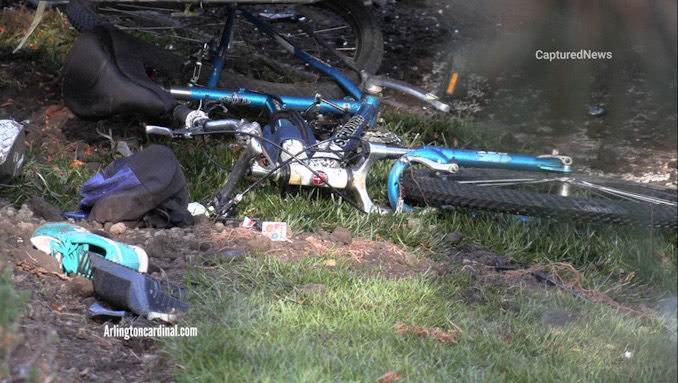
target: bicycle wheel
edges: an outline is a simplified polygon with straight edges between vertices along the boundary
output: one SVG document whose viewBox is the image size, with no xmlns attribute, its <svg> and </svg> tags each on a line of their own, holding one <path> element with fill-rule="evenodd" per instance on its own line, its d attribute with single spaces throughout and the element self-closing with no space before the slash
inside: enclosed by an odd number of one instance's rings
<svg viewBox="0 0 678 383">
<path fill-rule="evenodd" d="M 228 10 L 223 4 L 194 5 L 194 9 L 188 11 L 182 3 L 113 3 L 71 2 L 65 9 L 70 22 L 81 33 L 103 23 L 110 23 L 146 41 L 139 43 L 145 64 L 150 67 L 159 67 L 186 82 L 194 72 L 184 66 L 189 58 L 203 51 L 206 55 L 202 65 L 210 64 L 215 54 Z M 359 80 L 358 69 L 373 73 L 379 68 L 383 54 L 383 41 L 380 28 L 359 0 L 326 0 L 316 3 L 301 5 L 250 5 L 247 10 L 264 21 L 284 37 L 310 55 L 321 58 L 341 71 L 355 81 Z M 219 83 L 223 88 L 241 88 L 266 93 L 308 96 L 319 93 L 326 97 L 342 97 L 346 94 L 326 76 L 314 72 L 302 61 L 295 57 L 242 17 L 238 17 L 235 22 L 228 54 Z M 202 73 L 201 83 L 205 83 L 208 73 Z M 151 49 L 149 42 L 156 46 Z"/>
<path fill-rule="evenodd" d="M 406 200 L 437 206 L 445 205 L 498 212 L 556 219 L 568 219 L 598 223 L 676 228 L 678 219 L 676 203 L 677 197 L 675 190 L 613 179 L 574 174 L 561 174 L 485 169 L 463 169 L 455 174 L 438 175 L 428 170 L 403 171 L 400 184 Z"/>
</svg>

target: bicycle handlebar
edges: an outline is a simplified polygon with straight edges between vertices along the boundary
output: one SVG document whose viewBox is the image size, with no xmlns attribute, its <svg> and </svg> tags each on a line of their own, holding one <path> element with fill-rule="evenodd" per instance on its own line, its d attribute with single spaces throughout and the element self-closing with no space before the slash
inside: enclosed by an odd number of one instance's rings
<svg viewBox="0 0 678 383">
<path fill-rule="evenodd" d="M 429 104 L 438 110 L 444 112 L 450 112 L 450 106 L 438 100 L 438 97 L 431 93 L 428 93 L 407 83 L 397 80 L 375 75 L 366 75 L 365 88 L 367 93 L 376 94 L 380 92 L 382 88 L 387 88 L 399 91 L 410 95 Z"/>
</svg>

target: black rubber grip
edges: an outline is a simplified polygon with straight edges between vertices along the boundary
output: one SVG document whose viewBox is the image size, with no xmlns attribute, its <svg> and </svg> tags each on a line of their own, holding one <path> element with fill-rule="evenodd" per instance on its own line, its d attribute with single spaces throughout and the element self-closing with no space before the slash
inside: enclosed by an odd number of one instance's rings
<svg viewBox="0 0 678 383">
<path fill-rule="evenodd" d="M 179 104 L 174 108 L 173 113 L 174 118 L 180 121 L 185 124 L 186 119 L 188 116 L 193 110 L 187 106 L 182 104 Z"/>
</svg>

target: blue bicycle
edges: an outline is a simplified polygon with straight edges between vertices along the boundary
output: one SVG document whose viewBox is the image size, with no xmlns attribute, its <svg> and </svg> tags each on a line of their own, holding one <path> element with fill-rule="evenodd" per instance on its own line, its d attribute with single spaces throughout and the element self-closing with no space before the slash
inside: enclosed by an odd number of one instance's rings
<svg viewBox="0 0 678 383">
<path fill-rule="evenodd" d="M 677 224 L 677 200 L 675 190 L 605 178 L 573 174 L 571 158 L 555 154 L 537 156 L 455 149 L 432 146 L 409 148 L 398 145 L 398 137 L 378 130 L 379 94 L 386 88 L 395 89 L 419 99 L 442 111 L 450 109 L 434 96 L 404 83 L 359 70 L 361 83 L 354 81 L 332 66 L 306 53 L 263 21 L 261 17 L 231 4 L 232 15 L 242 15 L 289 52 L 336 83 L 347 96 L 331 98 L 320 91 L 309 97 L 272 92 L 257 92 L 241 87 L 217 87 L 233 33 L 231 16 L 227 18 L 206 86 L 199 86 L 200 75 L 190 86 L 159 86 L 148 78 L 138 40 L 109 25 L 98 26 L 83 34 L 73 47 L 64 67 L 64 93 L 67 106 L 77 114 L 97 118 L 123 113 L 134 113 L 156 117 L 169 112 L 185 127 L 173 130 L 159 126 L 147 126 L 147 133 L 177 137 L 195 137 L 213 134 L 234 134 L 244 149 L 224 187 L 219 191 L 211 204 L 218 215 L 228 215 L 254 186 L 267 179 L 283 184 L 330 188 L 365 213 L 413 210 L 414 206 L 450 206 L 556 219 L 570 219 L 591 222 L 676 228 Z M 375 205 L 367 192 L 367 175 L 375 162 L 386 159 L 396 160 L 387 182 L 390 209 Z M 216 107 L 243 106 L 267 109 L 271 116 L 270 122 L 262 127 L 256 122 L 234 119 L 211 119 L 207 111 Z M 313 122 L 328 120 L 333 115 L 342 121 L 327 132 L 322 132 Z M 243 191 L 237 192 L 237 185 L 247 173 L 260 179 Z M 186 106 L 188 101 L 201 103 L 197 109 Z M 350 192 L 354 199 L 343 196 L 341 189 Z"/>
</svg>

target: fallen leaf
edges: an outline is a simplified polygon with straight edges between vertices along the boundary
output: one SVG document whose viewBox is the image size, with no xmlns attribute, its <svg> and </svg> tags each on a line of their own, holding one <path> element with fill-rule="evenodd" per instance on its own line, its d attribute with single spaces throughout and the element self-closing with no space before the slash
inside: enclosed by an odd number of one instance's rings
<svg viewBox="0 0 678 383">
<path fill-rule="evenodd" d="M 401 381 L 401 377 L 399 372 L 393 371 L 389 371 L 381 376 L 378 380 L 378 383 L 393 383 Z"/>
<path fill-rule="evenodd" d="M 411 326 L 404 324 L 396 324 L 396 330 L 400 333 L 408 333 L 417 335 L 426 338 L 435 338 L 438 342 L 445 343 L 457 343 L 461 336 L 460 330 L 445 331 L 438 327 L 434 328 L 429 328 L 416 325 Z"/>
<path fill-rule="evenodd" d="M 81 161 L 76 159 L 72 161 L 70 165 L 71 168 L 78 167 L 83 165 L 85 164 Z"/>
<path fill-rule="evenodd" d="M 65 113 L 65 107 L 62 105 L 53 105 L 49 107 L 48 108 L 45 113 L 46 117 L 50 117 L 63 114 Z"/>
<path fill-rule="evenodd" d="M 336 260 L 332 259 L 329 259 L 325 261 L 325 265 L 329 267 L 333 267 L 337 265 L 337 264 Z"/>
</svg>

